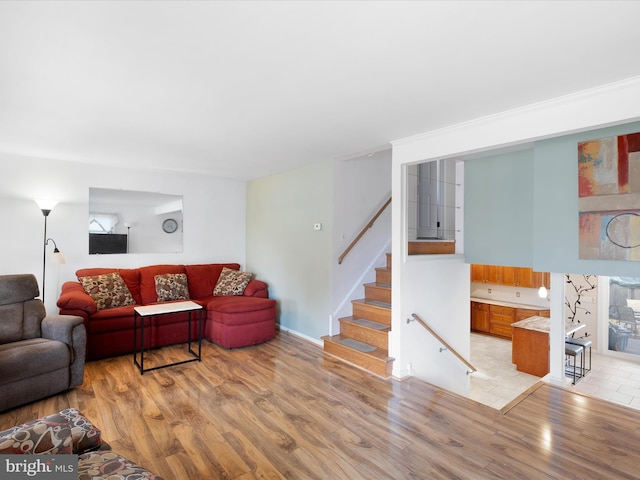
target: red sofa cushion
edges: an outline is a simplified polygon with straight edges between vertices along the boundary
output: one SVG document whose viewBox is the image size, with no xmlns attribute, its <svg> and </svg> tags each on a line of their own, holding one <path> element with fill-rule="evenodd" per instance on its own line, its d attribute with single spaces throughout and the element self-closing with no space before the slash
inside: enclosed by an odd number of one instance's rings
<svg viewBox="0 0 640 480">
<path fill-rule="evenodd" d="M 276 301 L 272 299 L 238 296 L 230 296 L 228 297 L 217 297 L 210 301 L 207 306 L 207 319 L 213 321 L 228 325 L 238 325 L 259 322 L 271 319 L 275 319 L 276 308 Z"/>
<path fill-rule="evenodd" d="M 89 315 L 95 314 L 97 311 L 97 304 L 86 293 L 84 289 L 80 283 L 71 281 L 64 283 L 61 289 L 61 295 L 57 302 L 57 306 L 62 310 L 70 311 L 73 310 L 80 310 L 84 311 Z"/>
<path fill-rule="evenodd" d="M 240 265 L 236 263 L 226 263 L 224 264 L 207 264 L 185 265 L 185 269 L 188 277 L 188 286 L 191 298 L 197 299 L 212 296 L 215 287 L 223 267 L 235 270 L 240 270 Z"/>
<path fill-rule="evenodd" d="M 102 310 L 91 316 L 91 321 L 88 322 L 88 329 L 89 333 L 97 333 L 124 330 L 131 330 L 133 327 L 133 317 L 134 313 L 133 306 L 125 306 L 106 310 Z M 149 324 L 149 319 L 145 319 L 145 325 Z"/>
<path fill-rule="evenodd" d="M 155 276 L 169 273 L 172 274 L 186 273 L 185 266 L 183 265 L 154 265 L 139 268 L 140 276 L 140 292 L 142 304 L 147 305 L 158 301 L 155 282 Z"/>
</svg>

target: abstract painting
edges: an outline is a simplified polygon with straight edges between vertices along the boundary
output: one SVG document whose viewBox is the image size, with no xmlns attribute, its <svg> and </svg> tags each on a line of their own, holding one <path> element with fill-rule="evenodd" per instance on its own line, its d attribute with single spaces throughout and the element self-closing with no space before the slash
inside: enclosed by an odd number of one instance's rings
<svg viewBox="0 0 640 480">
<path fill-rule="evenodd" d="M 579 258 L 584 259 L 618 260 L 625 261 L 640 261 L 640 132 L 631 134 L 602 138 L 578 143 L 579 232 Z"/>
</svg>

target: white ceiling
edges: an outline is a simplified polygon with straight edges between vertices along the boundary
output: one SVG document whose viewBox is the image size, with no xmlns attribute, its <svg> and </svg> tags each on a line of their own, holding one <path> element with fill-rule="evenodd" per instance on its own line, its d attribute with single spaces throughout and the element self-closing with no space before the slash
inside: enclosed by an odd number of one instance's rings
<svg viewBox="0 0 640 480">
<path fill-rule="evenodd" d="M 639 75 L 640 1 L 594 1 L 346 2 L 99 1 L 43 2 L 1 1 L 0 6 L 0 153 L 167 171 L 193 172 L 238 179 L 251 179 L 271 175 L 308 163 L 328 159 L 347 159 L 389 147 L 390 141 Z"/>
</svg>

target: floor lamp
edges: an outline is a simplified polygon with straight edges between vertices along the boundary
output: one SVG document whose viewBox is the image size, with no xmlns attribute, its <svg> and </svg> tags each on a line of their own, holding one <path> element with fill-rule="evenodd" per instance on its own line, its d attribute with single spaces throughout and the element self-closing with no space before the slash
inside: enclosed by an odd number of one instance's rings
<svg viewBox="0 0 640 480">
<path fill-rule="evenodd" d="M 50 240 L 54 244 L 53 258 L 58 263 L 66 263 L 63 255 L 59 250 L 55 242 L 52 238 L 47 238 L 47 218 L 52 210 L 58 202 L 49 200 L 36 200 L 37 203 L 41 210 L 44 217 L 43 265 L 42 282 L 42 300 L 44 303 L 45 297 L 46 271 L 46 258 L 47 246 Z"/>
</svg>

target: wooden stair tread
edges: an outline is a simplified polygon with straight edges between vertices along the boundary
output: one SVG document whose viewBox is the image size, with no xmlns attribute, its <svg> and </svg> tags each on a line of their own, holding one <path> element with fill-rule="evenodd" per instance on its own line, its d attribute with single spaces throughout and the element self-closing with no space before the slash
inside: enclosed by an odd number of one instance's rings
<svg viewBox="0 0 640 480">
<path fill-rule="evenodd" d="M 360 318 L 356 318 L 352 316 L 348 317 L 342 318 L 339 320 L 342 321 L 356 324 L 362 327 L 367 328 L 373 329 L 379 331 L 386 331 L 390 330 L 390 326 L 382 323 L 366 319 Z"/>
<path fill-rule="evenodd" d="M 361 299 L 356 299 L 358 300 L 353 300 L 352 303 L 356 303 L 375 307 L 387 309 L 391 310 L 391 304 L 387 302 L 384 302 L 375 300 Z"/>
<path fill-rule="evenodd" d="M 388 351 L 384 349 L 379 348 L 375 348 L 369 352 L 363 352 L 353 349 L 357 353 L 380 360 L 389 361 L 394 359 L 388 356 Z M 339 334 L 338 335 L 328 336 L 321 337 L 326 342 L 337 344 L 345 348 L 352 349 L 341 342 L 347 340 L 354 340 L 343 335 Z"/>
<path fill-rule="evenodd" d="M 365 286 L 378 288 L 391 289 L 391 284 L 376 282 L 373 282 L 369 283 L 363 285 Z"/>
</svg>

